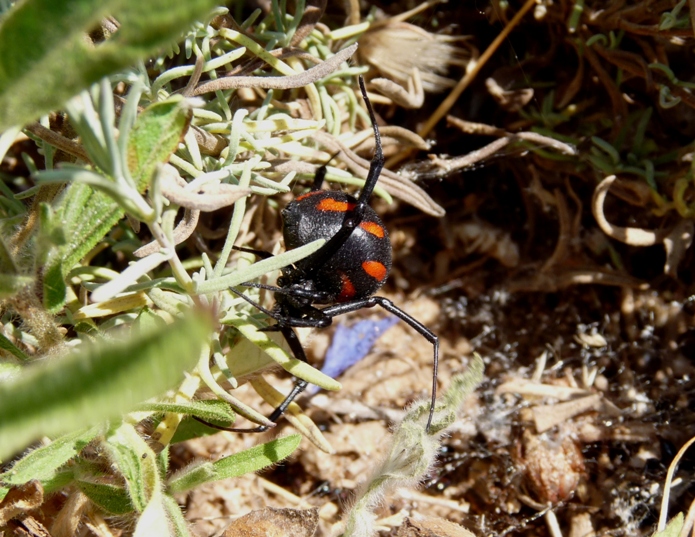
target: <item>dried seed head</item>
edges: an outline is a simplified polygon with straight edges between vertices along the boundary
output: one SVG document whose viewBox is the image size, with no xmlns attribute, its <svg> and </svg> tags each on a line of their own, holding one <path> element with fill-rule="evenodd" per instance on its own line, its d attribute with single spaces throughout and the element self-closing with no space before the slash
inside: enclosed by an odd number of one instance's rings
<svg viewBox="0 0 695 537">
<path fill-rule="evenodd" d="M 360 38 L 358 51 L 363 61 L 370 64 L 383 74 L 405 87 L 415 67 L 420 73 L 423 89 L 428 92 L 439 92 L 455 85 L 455 81 L 444 76 L 452 65 L 466 65 L 471 55 L 469 50 L 455 43 L 463 38 L 432 34 L 416 26 L 403 22 L 387 22 L 368 31 Z"/>
<path fill-rule="evenodd" d="M 527 430 L 523 434 L 520 461 L 525 467 L 528 483 L 539 501 L 543 504 L 560 502 L 567 499 L 575 492 L 585 468 L 583 456 L 574 439 L 569 434 L 560 434 L 544 433 L 540 435 L 536 435 Z"/>
</svg>

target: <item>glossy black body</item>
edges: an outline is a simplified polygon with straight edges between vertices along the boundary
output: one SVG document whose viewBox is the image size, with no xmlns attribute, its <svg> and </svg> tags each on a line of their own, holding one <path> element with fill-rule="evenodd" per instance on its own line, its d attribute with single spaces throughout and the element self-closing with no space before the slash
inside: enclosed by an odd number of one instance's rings
<svg viewBox="0 0 695 537">
<path fill-rule="evenodd" d="M 381 220 L 373 209 L 367 205 L 364 212 L 363 221 L 353 231 L 338 250 L 318 268 L 312 271 L 309 261 L 298 262 L 297 267 L 302 273 L 311 275 L 315 289 L 326 294 L 319 303 L 345 302 L 349 300 L 364 298 L 374 294 L 385 282 L 391 267 L 392 250 L 388 234 Z M 358 203 L 355 197 L 339 191 L 313 191 L 290 202 L 283 211 L 283 232 L 286 249 L 291 249 L 299 247 L 321 238 L 328 240 L 337 234 L 343 225 L 346 213 L 337 209 L 342 206 L 353 207 Z M 364 270 L 363 263 L 369 261 L 382 263 L 386 270 L 375 277 Z M 332 205 L 336 210 L 320 209 L 326 200 L 336 202 Z M 346 282 L 350 282 L 354 289 L 354 293 L 345 292 Z"/>
</svg>

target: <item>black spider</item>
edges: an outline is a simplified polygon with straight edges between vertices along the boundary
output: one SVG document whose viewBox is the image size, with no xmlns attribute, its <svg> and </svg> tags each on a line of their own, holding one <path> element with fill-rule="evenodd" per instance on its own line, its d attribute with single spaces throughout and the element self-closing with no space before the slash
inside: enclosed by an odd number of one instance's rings
<svg viewBox="0 0 695 537">
<path fill-rule="evenodd" d="M 247 297 L 233 290 L 237 294 L 274 319 L 277 323 L 266 330 L 278 331 L 284 336 L 296 358 L 306 362 L 306 355 L 293 327 L 307 327 L 322 328 L 330 325 L 335 316 L 378 305 L 407 323 L 433 345 L 433 372 L 431 406 L 426 427 L 428 431 L 432 420 L 436 398 L 439 342 L 437 336 L 424 325 L 383 297 L 373 295 L 385 282 L 391 267 L 391 245 L 386 229 L 378 215 L 368 204 L 384 164 L 380 135 L 373 110 L 367 95 L 363 79 L 359 78 L 359 85 L 373 125 L 375 140 L 375 152 L 364 187 L 357 199 L 343 192 L 320 190 L 327 172 L 324 165 L 317 172 L 311 190 L 291 201 L 282 212 L 284 241 L 287 249 L 296 248 L 318 239 L 325 239 L 326 243 L 312 255 L 283 270 L 276 286 L 249 283 L 241 284 L 248 287 L 258 287 L 274 291 L 276 302 L 272 310 L 264 308 Z M 275 423 L 286 410 L 289 405 L 307 386 L 308 382 L 299 378 L 285 399 L 267 418 Z M 268 430 L 268 425 L 252 428 L 217 428 L 238 432 L 262 432 Z M 246 248 L 236 248 L 264 258 L 272 257 L 270 253 Z"/>
</svg>

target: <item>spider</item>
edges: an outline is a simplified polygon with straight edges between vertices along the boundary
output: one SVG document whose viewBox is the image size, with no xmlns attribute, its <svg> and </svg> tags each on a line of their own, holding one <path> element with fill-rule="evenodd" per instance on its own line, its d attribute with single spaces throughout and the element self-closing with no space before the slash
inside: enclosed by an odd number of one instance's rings
<svg viewBox="0 0 695 537">
<path fill-rule="evenodd" d="M 387 231 L 378 215 L 368 204 L 384 164 L 380 135 L 373 109 L 367 95 L 363 78 L 359 77 L 359 84 L 374 129 L 375 151 L 364 186 L 358 198 L 339 191 L 321 190 L 326 174 L 325 164 L 317 171 L 310 191 L 296 198 L 282 211 L 284 240 L 287 249 L 293 249 L 318 239 L 325 239 L 326 243 L 312 255 L 283 270 L 276 286 L 245 282 L 242 286 L 268 289 L 275 293 L 275 305 L 270 311 L 237 291 L 231 290 L 277 322 L 266 331 L 278 331 L 283 335 L 296 359 L 307 362 L 305 353 L 293 327 L 323 328 L 330 325 L 334 317 L 365 308 L 379 306 L 402 320 L 433 345 L 433 370 L 431 403 L 426 428 L 430 428 L 436 401 L 439 339 L 430 329 L 392 303 L 389 299 L 373 295 L 385 282 L 391 267 L 392 250 Z M 309 383 L 299 378 L 283 402 L 267 418 L 276 423 L 292 401 L 304 391 Z M 252 428 L 216 428 L 236 432 L 262 432 L 268 430 L 268 425 Z M 273 256 L 267 252 L 240 247 L 236 249 L 265 258 Z"/>
</svg>

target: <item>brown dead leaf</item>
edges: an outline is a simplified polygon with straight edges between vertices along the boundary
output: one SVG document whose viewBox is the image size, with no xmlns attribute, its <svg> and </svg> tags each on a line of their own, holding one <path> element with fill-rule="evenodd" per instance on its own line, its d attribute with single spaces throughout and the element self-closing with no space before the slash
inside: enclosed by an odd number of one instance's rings
<svg viewBox="0 0 695 537">
<path fill-rule="evenodd" d="M 46 528 L 37 520 L 33 516 L 28 516 L 19 521 L 13 520 L 8 527 L 14 532 L 11 535 L 18 537 L 52 537 Z"/>
<path fill-rule="evenodd" d="M 20 486 L 12 487 L 8 493 L 0 504 L 0 527 L 5 526 L 10 520 L 19 516 L 40 506 L 43 502 L 43 489 L 41 483 L 37 480 L 33 480 Z"/>
<path fill-rule="evenodd" d="M 313 536 L 318 525 L 318 508 L 303 510 L 286 508 L 282 509 L 266 508 L 261 510 L 253 511 L 231 523 L 225 531 L 224 537 L 283 537 L 287 536 L 300 537 L 309 537 Z"/>
</svg>

